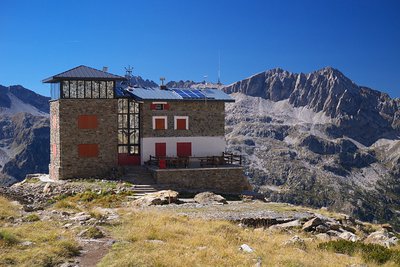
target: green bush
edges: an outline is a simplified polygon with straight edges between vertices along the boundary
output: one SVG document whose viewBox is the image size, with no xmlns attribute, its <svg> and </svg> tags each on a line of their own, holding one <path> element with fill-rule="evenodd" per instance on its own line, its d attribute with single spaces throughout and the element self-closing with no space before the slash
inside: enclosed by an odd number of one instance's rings
<svg viewBox="0 0 400 267">
<path fill-rule="evenodd" d="M 365 244 L 359 241 L 355 242 L 348 241 L 344 240 L 339 240 L 335 241 L 331 241 L 319 244 L 317 248 L 332 251 L 336 253 L 346 254 L 352 256 L 356 253 L 360 253 L 362 258 L 367 262 L 371 262 L 379 264 L 383 264 L 391 260 L 396 263 L 400 264 L 400 251 L 396 250 L 392 250 L 383 246 L 376 244 Z"/>
<path fill-rule="evenodd" d="M 12 246 L 17 244 L 20 242 L 16 236 L 9 232 L 4 230 L 0 230 L 0 247 L 5 246 Z"/>
</svg>

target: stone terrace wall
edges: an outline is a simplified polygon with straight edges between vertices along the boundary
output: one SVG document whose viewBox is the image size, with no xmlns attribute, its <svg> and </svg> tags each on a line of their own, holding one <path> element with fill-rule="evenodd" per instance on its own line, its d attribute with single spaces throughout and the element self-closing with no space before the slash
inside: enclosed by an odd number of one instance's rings
<svg viewBox="0 0 400 267">
<path fill-rule="evenodd" d="M 153 101 L 145 101 L 141 106 L 141 121 L 142 125 L 141 132 L 141 137 L 145 138 L 148 137 L 183 137 L 206 136 L 224 136 L 225 116 L 225 102 L 207 100 L 209 101 L 169 101 L 169 110 L 151 110 L 150 106 Z M 168 130 L 153 130 L 152 125 L 152 116 L 167 116 Z M 189 130 L 174 130 L 174 116 L 189 116 Z"/>
<path fill-rule="evenodd" d="M 177 190 L 184 190 L 200 192 L 203 191 L 210 191 L 219 193 L 238 194 L 245 190 L 250 190 L 251 187 L 243 172 L 243 168 L 239 167 L 223 167 L 219 168 L 209 168 L 187 169 L 159 169 L 153 170 L 153 176 L 157 183 L 158 184 L 165 184 Z"/>
<path fill-rule="evenodd" d="M 59 111 L 60 149 L 60 158 L 59 179 L 82 178 L 96 177 L 101 178 L 106 178 L 117 165 L 117 146 L 118 142 L 117 129 L 117 99 L 59 99 Z M 78 115 L 97 115 L 98 127 L 94 129 L 78 129 Z M 98 157 L 79 157 L 78 150 L 78 144 L 98 144 L 99 148 L 99 153 Z"/>
</svg>

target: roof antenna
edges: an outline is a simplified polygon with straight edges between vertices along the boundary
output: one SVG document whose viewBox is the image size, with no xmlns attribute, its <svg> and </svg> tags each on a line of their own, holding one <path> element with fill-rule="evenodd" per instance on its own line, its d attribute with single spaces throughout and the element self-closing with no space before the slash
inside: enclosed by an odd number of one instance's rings
<svg viewBox="0 0 400 267">
<path fill-rule="evenodd" d="M 221 72 L 220 74 L 221 59 L 220 54 L 220 49 L 218 52 L 218 78 L 217 85 L 221 85 L 222 84 L 220 80 L 220 76 Z"/>
<path fill-rule="evenodd" d="M 132 68 L 129 64 L 128 67 L 125 67 L 126 72 L 125 77 L 128 81 L 128 86 L 131 87 L 132 87 L 131 80 L 132 82 L 132 78 L 133 66 Z"/>
<path fill-rule="evenodd" d="M 204 81 L 205 85 L 207 85 L 207 81 L 208 75 L 204 75 L 203 78 L 204 76 Z"/>
</svg>

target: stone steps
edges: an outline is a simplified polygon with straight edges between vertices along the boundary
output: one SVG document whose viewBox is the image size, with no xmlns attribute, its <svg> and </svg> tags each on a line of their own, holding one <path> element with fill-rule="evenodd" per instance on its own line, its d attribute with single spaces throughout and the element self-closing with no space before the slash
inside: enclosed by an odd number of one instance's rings
<svg viewBox="0 0 400 267">
<path fill-rule="evenodd" d="M 128 166 L 130 167 L 125 167 L 125 174 L 123 178 L 123 180 L 130 182 L 136 185 L 148 185 L 155 184 L 155 182 L 150 171 L 145 167 L 141 166 Z"/>
</svg>

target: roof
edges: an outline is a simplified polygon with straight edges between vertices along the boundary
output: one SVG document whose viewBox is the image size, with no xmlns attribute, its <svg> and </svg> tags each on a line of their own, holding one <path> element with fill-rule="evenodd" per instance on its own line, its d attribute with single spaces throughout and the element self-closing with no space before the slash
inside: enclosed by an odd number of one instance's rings
<svg viewBox="0 0 400 267">
<path fill-rule="evenodd" d="M 75 80 L 79 79 L 86 80 L 126 80 L 126 78 L 103 71 L 82 65 L 79 66 L 69 70 L 53 76 L 43 80 L 42 82 L 45 83 L 52 83 L 57 82 L 61 80 Z"/>
<path fill-rule="evenodd" d="M 178 88 L 180 89 L 169 88 L 164 90 L 157 88 L 130 88 L 123 90 L 129 94 L 124 94 L 120 96 L 128 96 L 140 101 L 149 100 L 154 100 L 177 101 L 201 101 L 208 100 L 213 101 L 234 102 L 235 100 L 223 91 L 216 89 L 205 89 L 203 90 L 195 89 L 200 91 L 200 92 L 207 97 L 201 98 L 184 98 L 173 90 L 194 90 L 192 89 L 186 89 Z"/>
</svg>

